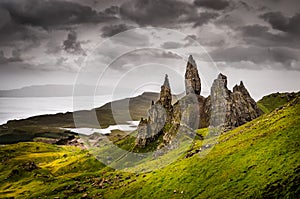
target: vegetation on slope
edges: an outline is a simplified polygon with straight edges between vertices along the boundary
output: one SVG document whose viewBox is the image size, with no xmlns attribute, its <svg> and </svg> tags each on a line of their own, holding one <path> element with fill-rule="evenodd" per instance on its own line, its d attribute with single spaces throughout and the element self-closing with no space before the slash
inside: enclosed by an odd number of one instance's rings
<svg viewBox="0 0 300 199">
<path fill-rule="evenodd" d="M 274 93 L 263 97 L 262 99 L 257 102 L 259 108 L 265 113 L 269 113 L 277 108 L 278 108 L 291 101 L 296 98 L 300 96 L 300 92 L 296 93 L 281 93 L 277 92 L 279 93 Z"/>
<path fill-rule="evenodd" d="M 146 173 L 137 174 L 110 169 L 95 159 L 88 151 L 73 147 L 52 145 L 40 143 L 20 143 L 0 147 L 0 157 L 1 161 L 0 168 L 0 197 L 34 198 L 47 196 L 51 198 L 56 197 L 62 197 L 79 198 L 84 197 L 103 198 L 268 198 L 272 197 L 299 198 L 300 194 L 300 164 L 299 160 L 300 154 L 299 144 L 300 136 L 300 102 L 299 98 L 282 108 L 277 109 L 229 132 L 220 136 L 218 143 L 210 152 L 206 154 L 205 146 L 201 146 L 206 140 L 196 139 L 189 152 L 193 154 L 190 158 L 184 154 L 175 162 L 162 169 Z M 203 129 L 197 132 L 199 137 L 207 135 L 207 130 Z M 157 160 L 149 160 L 148 165 L 157 164 Z"/>
</svg>

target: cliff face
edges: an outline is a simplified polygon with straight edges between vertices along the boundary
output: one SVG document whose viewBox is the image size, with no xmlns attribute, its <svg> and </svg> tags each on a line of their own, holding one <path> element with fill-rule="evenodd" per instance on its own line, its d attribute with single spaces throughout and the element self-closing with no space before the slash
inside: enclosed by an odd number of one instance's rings
<svg viewBox="0 0 300 199">
<path fill-rule="evenodd" d="M 234 87 L 232 93 L 227 87 L 227 78 L 224 74 L 219 74 L 216 80 L 214 80 L 211 90 L 211 95 L 206 98 L 200 95 L 201 89 L 201 83 L 196 64 L 192 56 L 190 56 L 186 67 L 185 79 L 186 95 L 182 98 L 172 105 L 172 96 L 168 76 L 166 75 L 165 80 L 161 88 L 160 96 L 157 102 L 153 102 L 148 112 L 148 119 L 142 119 L 137 129 L 138 133 L 136 140 L 136 146 L 143 147 L 162 136 L 165 144 L 171 143 L 174 136 L 180 127 L 184 127 L 185 130 L 192 131 L 198 128 L 213 127 L 219 127 L 223 132 L 241 125 L 252 120 L 262 114 L 261 110 L 257 107 L 256 103 L 252 98 L 242 82 Z"/>
<path fill-rule="evenodd" d="M 262 114 L 261 110 L 257 106 L 255 101 L 251 97 L 249 93 L 245 87 L 242 82 L 234 87 L 232 93 L 227 87 L 227 77 L 222 74 L 219 74 L 218 79 L 214 80 L 213 84 L 211 88 L 211 106 L 210 127 L 218 127 L 225 131 L 233 129 L 233 128 L 241 125 L 254 119 Z"/>
</svg>

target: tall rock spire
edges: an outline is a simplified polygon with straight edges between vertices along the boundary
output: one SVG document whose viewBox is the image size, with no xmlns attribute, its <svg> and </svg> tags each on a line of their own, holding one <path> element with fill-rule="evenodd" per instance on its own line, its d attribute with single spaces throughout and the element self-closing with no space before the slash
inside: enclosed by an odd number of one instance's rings
<svg viewBox="0 0 300 199">
<path fill-rule="evenodd" d="M 170 88 L 170 84 L 169 81 L 168 76 L 166 73 L 165 78 L 163 86 Z"/>
<path fill-rule="evenodd" d="M 146 120 L 141 120 L 138 126 L 137 130 L 138 132 L 137 137 L 135 142 L 137 146 L 142 148 L 146 146 L 148 144 L 156 140 L 160 135 L 164 133 L 164 128 L 163 128 L 166 124 L 170 124 L 172 121 L 173 110 L 172 101 L 172 96 L 168 76 L 166 73 L 164 82 L 161 87 L 160 95 L 159 99 L 155 103 L 152 101 L 150 109 L 148 111 L 148 119 Z"/>
<path fill-rule="evenodd" d="M 186 94 L 193 94 L 200 95 L 201 91 L 201 81 L 198 73 L 197 66 L 194 59 L 193 59 L 192 55 L 190 55 L 188 61 L 186 69 L 185 78 L 185 82 Z"/>
<path fill-rule="evenodd" d="M 160 97 L 158 101 L 165 109 L 169 110 L 172 106 L 172 96 L 168 76 L 166 73 L 165 78 L 163 85 L 161 86 Z"/>
</svg>

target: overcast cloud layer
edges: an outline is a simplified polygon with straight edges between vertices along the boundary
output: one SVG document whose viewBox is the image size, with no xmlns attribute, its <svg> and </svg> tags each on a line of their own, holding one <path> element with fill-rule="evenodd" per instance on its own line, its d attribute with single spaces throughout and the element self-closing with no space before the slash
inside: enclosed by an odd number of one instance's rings
<svg viewBox="0 0 300 199">
<path fill-rule="evenodd" d="M 300 0 L 251 0 L 247 1 L 211 0 L 101 0 L 0 0 L 0 67 L 1 89 L 6 89 L 20 87 L 31 84 L 47 84 L 58 83 L 71 84 L 89 54 L 93 52 L 97 44 L 121 32 L 135 28 L 152 27 L 160 27 L 173 29 L 189 36 L 189 38 L 175 41 L 167 37 L 163 38 L 164 42 L 160 47 L 167 51 L 163 53 L 158 53 L 160 57 L 166 57 L 168 65 L 172 58 L 175 62 L 178 57 L 172 55 L 172 49 L 188 49 L 194 44 L 189 40 L 194 39 L 206 49 L 221 71 L 226 71 L 232 73 L 237 70 L 252 71 L 274 71 L 282 74 L 282 79 L 297 82 L 290 74 L 300 74 Z M 124 49 L 132 46 L 151 46 L 153 42 L 148 37 L 137 32 L 126 37 L 115 41 L 118 47 L 116 51 L 107 49 L 106 55 L 113 57 L 119 49 Z M 134 64 L 122 63 L 113 66 L 114 73 L 122 73 L 126 67 L 134 67 Z M 285 87 L 279 89 L 294 90 L 299 89 L 299 85 L 288 85 L 292 82 L 287 82 Z M 99 67 L 105 63 L 106 58 L 100 55 L 94 58 L 99 62 Z M 152 61 L 145 56 L 144 62 Z M 279 81 L 269 78 L 267 84 L 271 81 Z M 7 82 L 10 78 L 11 82 Z"/>
</svg>

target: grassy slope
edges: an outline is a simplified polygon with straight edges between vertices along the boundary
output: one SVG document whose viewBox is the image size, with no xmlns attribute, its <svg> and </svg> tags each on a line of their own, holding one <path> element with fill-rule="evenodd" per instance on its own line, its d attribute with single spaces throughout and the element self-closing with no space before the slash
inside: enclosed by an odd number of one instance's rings
<svg viewBox="0 0 300 199">
<path fill-rule="evenodd" d="M 280 107 L 296 98 L 300 96 L 300 92 L 296 93 L 275 93 L 265 96 L 260 100 L 257 103 L 259 107 L 264 113 L 268 113 Z"/>
<path fill-rule="evenodd" d="M 108 198 L 232 198 L 257 198 L 276 197 L 297 198 L 300 194 L 300 163 L 299 159 L 300 155 L 299 145 L 300 135 L 300 104 L 299 99 L 296 104 L 279 109 L 272 112 L 220 136 L 219 143 L 205 157 L 200 157 L 205 151 L 188 158 L 182 157 L 172 164 L 160 170 L 138 175 L 113 170 L 105 167 L 86 152 L 74 147 L 61 147 L 39 143 L 22 143 L 0 147 L 0 198 L 14 196 L 22 197 L 53 196 L 67 196 L 77 198 L 86 195 L 97 198 L 103 197 Z M 26 171 L 23 164 L 29 161 L 34 161 L 39 168 L 31 171 Z M 195 150 L 201 146 L 202 141 L 197 139 L 190 151 Z M 156 163 L 150 160 L 149 165 Z M 204 134 L 205 129 L 198 132 Z"/>
</svg>

